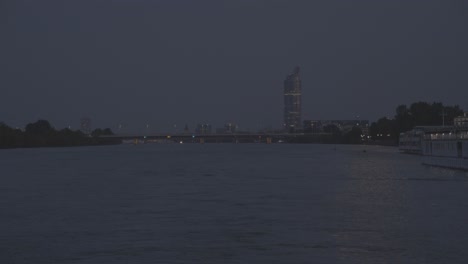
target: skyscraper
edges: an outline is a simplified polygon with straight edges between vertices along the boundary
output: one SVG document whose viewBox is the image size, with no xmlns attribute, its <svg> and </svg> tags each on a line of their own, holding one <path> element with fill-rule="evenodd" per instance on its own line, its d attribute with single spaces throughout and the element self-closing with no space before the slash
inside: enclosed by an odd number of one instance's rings
<svg viewBox="0 0 468 264">
<path fill-rule="evenodd" d="M 300 69 L 298 66 L 294 70 L 293 74 L 287 76 L 284 82 L 284 128 L 288 131 L 294 131 L 301 127 L 301 82 L 299 73 Z"/>
</svg>

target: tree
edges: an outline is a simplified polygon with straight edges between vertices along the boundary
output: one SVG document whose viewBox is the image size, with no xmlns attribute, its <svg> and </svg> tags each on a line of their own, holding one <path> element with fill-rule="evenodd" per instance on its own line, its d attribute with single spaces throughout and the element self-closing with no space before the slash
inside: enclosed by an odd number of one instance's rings
<svg viewBox="0 0 468 264">
<path fill-rule="evenodd" d="M 20 130 L 11 128 L 5 124 L 0 122 L 0 148 L 9 148 L 19 146 L 23 146 L 24 144 L 24 139 L 23 132 Z"/>
<path fill-rule="evenodd" d="M 408 109 L 406 105 L 399 105 L 396 109 L 395 121 L 398 128 L 398 133 L 399 133 L 410 130 L 414 127 L 414 121 L 409 109 Z"/>
<path fill-rule="evenodd" d="M 412 116 L 413 122 L 413 126 L 429 126 L 434 125 L 439 122 L 436 121 L 437 117 L 434 116 L 433 109 L 429 103 L 425 102 L 417 102 L 410 105 L 410 112 Z"/>
<path fill-rule="evenodd" d="M 351 130 L 344 135 L 343 140 L 344 142 L 342 143 L 353 144 L 360 144 L 362 143 L 362 139 L 361 134 L 362 136 L 362 131 L 360 127 L 354 126 Z"/>
<path fill-rule="evenodd" d="M 326 133 L 339 134 L 341 134 L 341 131 L 336 125 L 332 124 L 328 124 L 323 127 L 323 131 Z"/>
<path fill-rule="evenodd" d="M 398 128 L 394 119 L 389 119 L 385 117 L 382 117 L 384 118 L 380 118 L 377 122 L 372 123 L 369 129 L 370 136 L 374 139 L 383 140 L 395 140 L 399 137 Z"/>
<path fill-rule="evenodd" d="M 99 129 L 95 129 L 91 132 L 91 136 L 96 137 L 98 137 L 102 135 L 103 133 L 102 129 L 98 128 Z"/>
<path fill-rule="evenodd" d="M 114 134 L 110 128 L 107 128 L 103 130 L 104 129 L 96 129 L 91 132 L 91 134 L 94 138 L 95 137 L 103 136 L 108 135 L 114 135 Z"/>
<path fill-rule="evenodd" d="M 114 135 L 114 134 L 110 128 L 105 128 L 103 131 L 103 135 Z"/>
<path fill-rule="evenodd" d="M 29 134 L 42 135 L 49 135 L 55 132 L 55 131 L 48 121 L 44 120 L 39 120 L 34 123 L 28 123 L 25 129 L 25 132 Z"/>
</svg>

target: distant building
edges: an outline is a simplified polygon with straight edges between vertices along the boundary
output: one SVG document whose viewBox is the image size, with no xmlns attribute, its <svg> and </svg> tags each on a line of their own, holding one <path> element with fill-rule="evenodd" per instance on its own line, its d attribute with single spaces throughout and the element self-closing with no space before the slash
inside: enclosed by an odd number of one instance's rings
<svg viewBox="0 0 468 264">
<path fill-rule="evenodd" d="M 303 129 L 304 133 L 321 133 L 323 132 L 322 128 L 323 129 L 321 121 L 317 120 L 304 120 L 303 125 Z"/>
<path fill-rule="evenodd" d="M 91 132 L 91 119 L 86 117 L 85 118 L 81 118 L 80 123 L 80 129 L 83 133 L 88 134 L 92 133 Z"/>
<path fill-rule="evenodd" d="M 468 114 L 466 111 L 463 116 L 459 116 L 454 118 L 454 124 L 456 127 L 463 128 L 467 128 L 468 126 Z"/>
<path fill-rule="evenodd" d="M 293 132 L 301 127 L 301 81 L 299 73 L 301 68 L 296 67 L 293 74 L 287 76 L 284 82 L 284 128 L 288 131 Z"/>
<path fill-rule="evenodd" d="M 221 128 L 217 128 L 216 131 L 217 134 L 233 134 L 238 132 L 238 126 L 235 124 L 231 123 L 227 123 Z"/>
<path fill-rule="evenodd" d="M 210 124 L 198 124 L 195 130 L 195 133 L 198 134 L 211 134 L 212 132 L 212 128 Z"/>
<path fill-rule="evenodd" d="M 303 125 L 304 123 L 304 133 L 320 133 L 327 132 L 327 126 L 333 126 L 337 128 L 342 132 L 346 132 L 350 131 L 354 127 L 359 127 L 364 135 L 368 136 L 369 126 L 369 120 L 304 120 Z"/>
<path fill-rule="evenodd" d="M 232 123 L 227 123 L 227 125 L 226 123 L 224 127 L 225 129 L 225 133 L 236 133 L 237 129 L 237 125 Z"/>
</svg>

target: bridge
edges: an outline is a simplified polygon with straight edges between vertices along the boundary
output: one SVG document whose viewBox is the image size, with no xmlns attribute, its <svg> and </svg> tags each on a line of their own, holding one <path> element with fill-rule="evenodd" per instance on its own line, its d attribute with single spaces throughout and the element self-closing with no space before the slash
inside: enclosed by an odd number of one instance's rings
<svg viewBox="0 0 468 264">
<path fill-rule="evenodd" d="M 166 143 L 170 142 L 193 143 L 268 143 L 283 143 L 281 142 L 290 143 L 333 143 L 334 139 L 334 135 L 329 133 L 311 134 L 297 133 L 293 134 L 283 133 L 244 133 L 222 134 L 198 134 L 182 133 L 178 134 L 164 133 L 159 134 L 147 135 L 117 135 L 101 136 L 101 138 L 120 140 L 125 143 Z"/>
</svg>

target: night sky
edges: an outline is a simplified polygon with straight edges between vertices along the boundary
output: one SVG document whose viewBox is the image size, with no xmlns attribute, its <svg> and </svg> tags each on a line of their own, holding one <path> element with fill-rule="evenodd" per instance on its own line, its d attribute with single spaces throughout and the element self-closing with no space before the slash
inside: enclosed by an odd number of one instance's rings
<svg viewBox="0 0 468 264">
<path fill-rule="evenodd" d="M 217 128 L 228 122 L 238 123 L 241 129 L 256 130 L 263 127 L 281 128 L 283 119 L 283 79 L 297 66 L 301 67 L 303 98 L 303 119 L 367 119 L 374 121 L 381 116 L 393 116 L 397 104 L 409 104 L 415 101 L 440 101 L 448 105 L 458 104 L 467 111 L 468 104 L 468 1 L 400 0 L 303 0 L 224 0 L 78 0 L 74 1 L 0 0 L 0 120 L 11 126 L 21 127 L 38 119 L 48 119 L 57 129 L 69 126 L 78 130 L 80 117 L 90 117 L 94 127 L 109 127 L 116 131 L 118 124 L 124 124 L 128 131 L 143 131 L 148 123 L 152 131 L 167 131 L 182 128 L 187 123 L 192 130 L 197 123 L 210 123 Z"/>
</svg>

